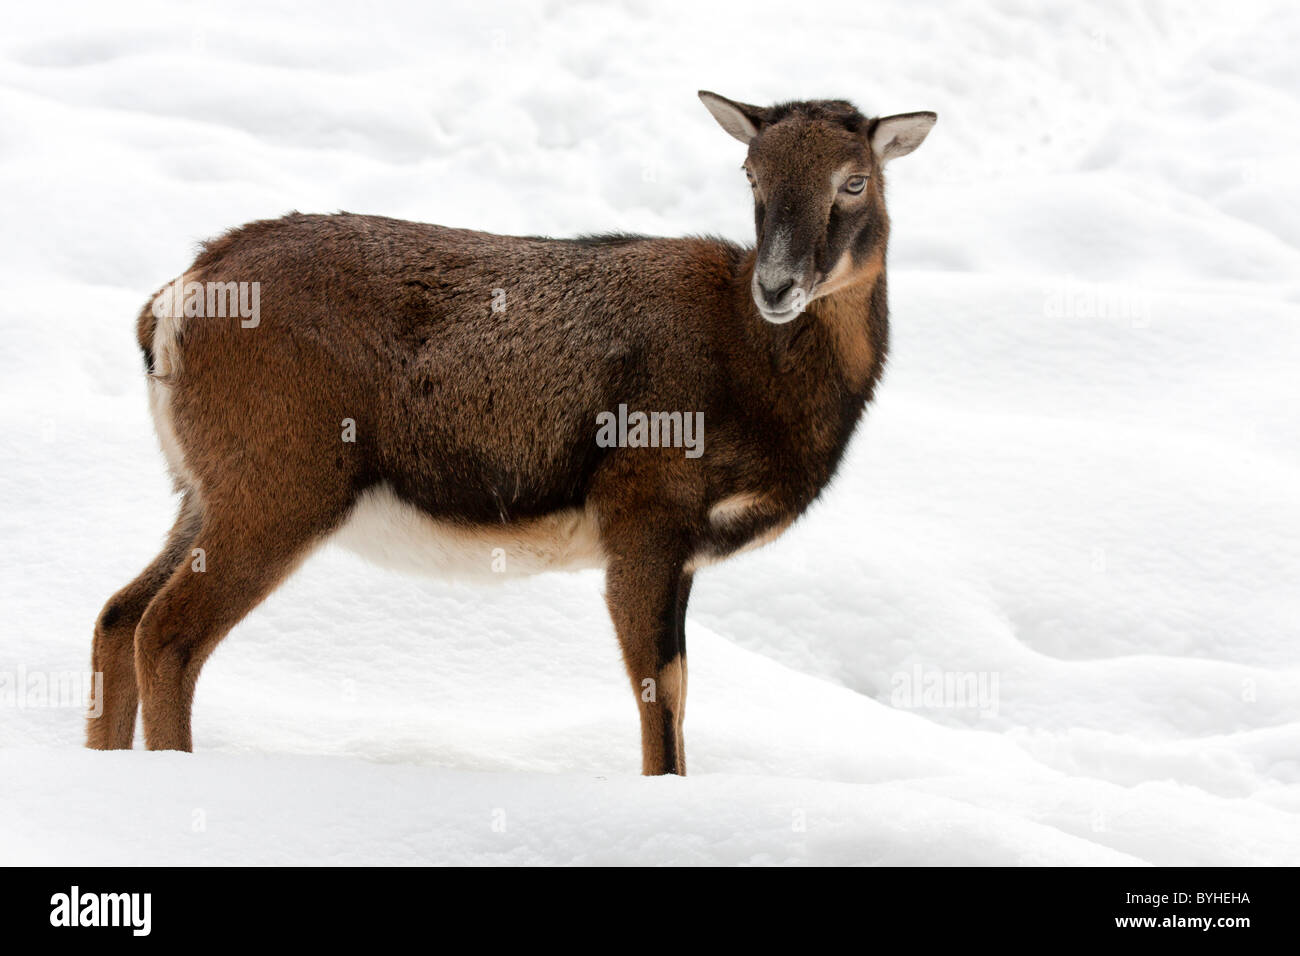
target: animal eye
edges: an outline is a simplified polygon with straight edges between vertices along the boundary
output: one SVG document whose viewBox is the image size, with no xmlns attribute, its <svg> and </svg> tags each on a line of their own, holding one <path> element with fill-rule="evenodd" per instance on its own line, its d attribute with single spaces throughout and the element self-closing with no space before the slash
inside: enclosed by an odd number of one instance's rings
<svg viewBox="0 0 1300 956">
<path fill-rule="evenodd" d="M 756 187 L 756 180 L 752 172 L 748 166 L 743 166 L 741 167 L 745 174 L 751 187 Z"/>
<path fill-rule="evenodd" d="M 861 194 L 865 189 L 867 182 L 867 176 L 855 176 L 848 179 L 842 187 L 844 191 L 854 195 Z"/>
</svg>

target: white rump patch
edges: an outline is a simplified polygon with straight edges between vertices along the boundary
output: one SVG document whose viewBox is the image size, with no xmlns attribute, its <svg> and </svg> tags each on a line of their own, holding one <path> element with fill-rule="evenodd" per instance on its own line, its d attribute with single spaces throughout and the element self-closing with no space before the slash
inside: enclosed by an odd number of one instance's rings
<svg viewBox="0 0 1300 956">
<path fill-rule="evenodd" d="M 148 397 L 150 410 L 161 447 L 170 471 L 178 486 L 197 488 L 197 481 L 187 465 L 177 437 L 170 406 L 171 386 L 167 383 L 180 371 L 180 355 L 177 341 L 183 319 L 183 302 L 176 299 L 175 291 L 184 288 L 185 278 L 183 274 L 162 289 L 152 303 L 155 324 L 151 347 L 153 365 L 152 373 L 148 378 Z"/>
</svg>

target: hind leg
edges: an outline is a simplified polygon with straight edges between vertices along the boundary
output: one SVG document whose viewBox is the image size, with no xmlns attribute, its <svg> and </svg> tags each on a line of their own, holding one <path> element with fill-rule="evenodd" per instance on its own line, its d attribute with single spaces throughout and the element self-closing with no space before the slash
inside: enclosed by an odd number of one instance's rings
<svg viewBox="0 0 1300 956">
<path fill-rule="evenodd" d="M 179 514 L 162 551 L 138 577 L 110 598 L 95 623 L 91 665 L 98 677 L 87 721 L 86 746 L 95 749 L 131 749 L 138 706 L 134 644 L 136 627 L 150 602 L 189 555 L 190 545 L 197 533 L 201 516 L 201 508 L 195 495 L 187 490 L 182 500 Z"/>
<path fill-rule="evenodd" d="M 145 745 L 150 749 L 192 750 L 191 714 L 194 689 L 203 663 L 230 629 L 289 575 L 318 539 L 338 519 L 273 500 L 231 506 L 212 498 L 206 500 L 202 525 L 192 546 L 203 549 L 204 569 L 197 572 L 188 562 L 177 568 L 143 614 L 135 636 L 135 667 L 141 700 Z"/>
</svg>

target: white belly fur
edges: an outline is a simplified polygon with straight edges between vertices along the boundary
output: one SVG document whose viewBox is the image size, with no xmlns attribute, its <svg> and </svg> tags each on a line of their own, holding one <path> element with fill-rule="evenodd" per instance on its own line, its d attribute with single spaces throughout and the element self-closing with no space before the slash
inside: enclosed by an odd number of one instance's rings
<svg viewBox="0 0 1300 956">
<path fill-rule="evenodd" d="M 381 566 L 410 573 L 474 579 L 498 579 L 550 572 L 605 568 L 607 563 L 594 513 L 575 508 L 507 524 L 471 526 L 435 519 L 399 498 L 385 485 L 363 492 L 344 524 L 333 535 L 331 541 Z M 712 523 L 723 525 L 764 504 L 756 495 L 737 495 L 716 504 L 709 515 Z M 745 545 L 737 553 L 760 547 L 779 536 L 791 522 L 785 521 Z M 686 566 L 691 571 L 716 563 L 719 559 L 696 554 Z"/>
<path fill-rule="evenodd" d="M 334 542 L 384 567 L 438 576 L 497 579 L 557 571 L 569 571 L 604 567 L 606 562 L 594 514 L 580 509 L 568 509 L 535 518 L 499 525 L 466 526 L 433 518 L 398 498 L 386 485 L 368 490 L 359 498 L 345 524 L 331 537 Z"/>
</svg>

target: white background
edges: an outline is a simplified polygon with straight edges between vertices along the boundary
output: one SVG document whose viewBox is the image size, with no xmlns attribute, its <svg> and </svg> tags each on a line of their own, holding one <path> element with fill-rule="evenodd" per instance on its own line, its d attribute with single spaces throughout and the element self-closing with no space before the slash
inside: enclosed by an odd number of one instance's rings
<svg viewBox="0 0 1300 956">
<path fill-rule="evenodd" d="M 86 670 L 93 621 L 105 599 L 153 557 L 174 511 L 147 411 L 133 318 L 149 294 L 189 264 L 196 242 L 249 219 L 339 208 L 512 233 L 627 231 L 753 235 L 741 149 L 695 100 L 699 87 L 751 102 L 847 96 L 869 114 L 935 109 L 941 120 L 920 151 L 890 166 L 892 355 L 886 378 L 832 490 L 777 544 L 699 576 L 690 621 L 689 779 L 640 779 L 637 715 L 594 572 L 483 588 L 396 576 L 326 550 L 234 631 L 205 669 L 196 702 L 194 755 L 84 752 L 81 714 L 20 691 L 0 707 L 0 863 L 1300 863 L 1300 417 L 1296 416 L 1300 346 L 1300 65 L 1293 3 L 760 3 L 463 4 L 30 4 L 6 8 L 0 80 L 0 675 Z M 923 706 L 900 681 L 916 672 L 997 679 L 996 707 Z"/>
</svg>

